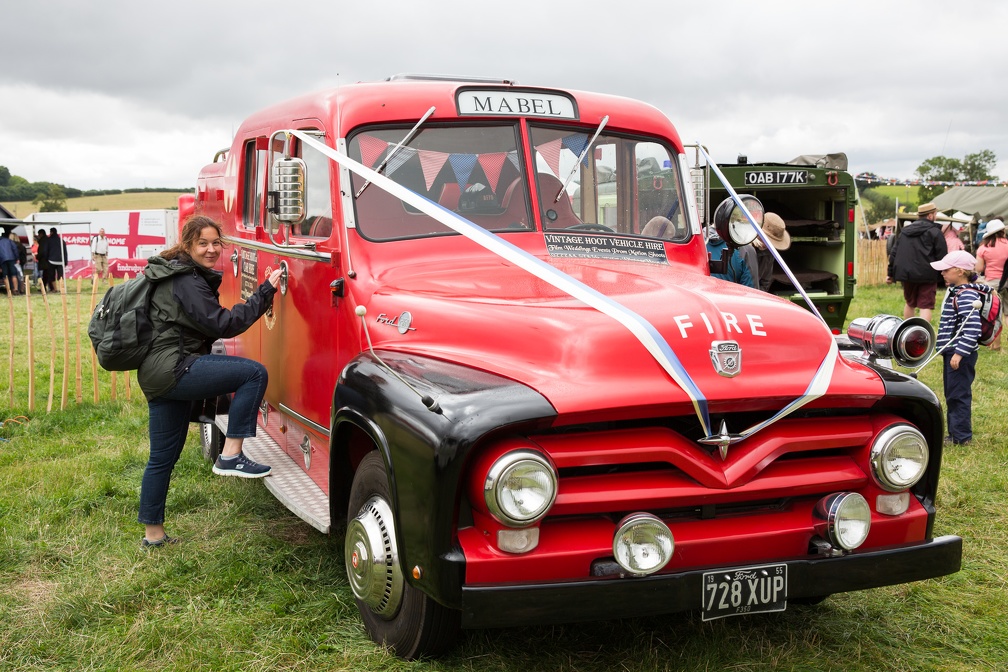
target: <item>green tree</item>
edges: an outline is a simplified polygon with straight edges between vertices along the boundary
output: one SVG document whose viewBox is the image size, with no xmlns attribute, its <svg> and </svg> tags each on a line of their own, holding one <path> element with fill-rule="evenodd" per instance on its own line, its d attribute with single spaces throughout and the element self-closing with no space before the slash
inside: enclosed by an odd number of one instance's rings
<svg viewBox="0 0 1008 672">
<path fill-rule="evenodd" d="M 9 170 L 6 166 L 0 166 L 0 187 L 8 186 L 10 182 L 11 174 Z"/>
<path fill-rule="evenodd" d="M 916 175 L 923 181 L 935 181 L 946 182 L 992 180 L 998 179 L 991 172 L 996 164 L 996 154 L 990 150 L 984 150 L 980 152 L 966 155 L 963 160 L 941 156 L 932 157 L 924 161 L 915 171 Z M 947 189 L 943 186 L 929 186 L 923 185 L 918 188 L 919 203 L 929 202 Z"/>
<path fill-rule="evenodd" d="M 995 153 L 990 150 L 984 150 L 980 152 L 966 155 L 963 161 L 963 177 L 967 180 L 974 181 L 991 180 L 995 181 L 999 178 L 991 173 L 997 162 Z"/>
<path fill-rule="evenodd" d="M 40 193 L 33 199 L 32 203 L 38 206 L 40 212 L 67 212 L 66 197 L 64 189 L 59 185 L 49 184 L 45 193 Z"/>
<path fill-rule="evenodd" d="M 894 198 L 885 195 L 876 189 L 868 189 L 859 193 L 864 203 L 864 211 L 867 224 L 875 224 L 895 216 L 896 202 Z"/>
</svg>

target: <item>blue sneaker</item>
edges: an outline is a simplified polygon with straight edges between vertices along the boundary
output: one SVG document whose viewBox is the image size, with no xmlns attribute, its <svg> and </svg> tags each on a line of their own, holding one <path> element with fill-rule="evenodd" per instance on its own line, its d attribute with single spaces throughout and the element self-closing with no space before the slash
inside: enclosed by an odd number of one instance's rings
<svg viewBox="0 0 1008 672">
<path fill-rule="evenodd" d="M 214 474 L 225 476 L 235 476 L 245 478 L 261 478 L 267 476 L 271 473 L 271 466 L 260 464 L 246 457 L 242 451 L 238 455 L 232 458 L 226 458 L 222 455 L 218 457 L 212 469 Z"/>
</svg>

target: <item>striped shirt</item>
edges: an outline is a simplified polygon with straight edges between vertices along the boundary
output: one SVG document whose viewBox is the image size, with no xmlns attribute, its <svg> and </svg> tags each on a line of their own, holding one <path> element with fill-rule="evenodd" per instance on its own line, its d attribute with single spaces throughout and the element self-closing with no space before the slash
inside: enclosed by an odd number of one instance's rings
<svg viewBox="0 0 1008 672">
<path fill-rule="evenodd" d="M 943 301 L 937 338 L 937 349 L 943 352 L 955 352 L 964 357 L 977 350 L 981 329 L 981 321 L 979 310 L 973 308 L 973 302 L 982 298 L 974 283 L 968 283 L 949 288 Z M 954 343 L 949 350 L 942 350 L 954 338 Z"/>
</svg>

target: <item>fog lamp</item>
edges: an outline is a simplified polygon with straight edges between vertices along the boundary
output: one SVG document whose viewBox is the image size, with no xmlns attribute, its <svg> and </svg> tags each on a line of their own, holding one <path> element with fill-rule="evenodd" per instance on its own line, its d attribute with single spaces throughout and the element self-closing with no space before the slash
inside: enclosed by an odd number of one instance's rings
<svg viewBox="0 0 1008 672">
<path fill-rule="evenodd" d="M 622 569 L 634 576 L 646 576 L 662 569 L 671 560 L 674 549 L 674 539 L 670 530 L 664 522 L 652 514 L 644 513 L 633 513 L 622 519 L 617 526 L 613 541 L 613 551 L 615 559 Z"/>
<path fill-rule="evenodd" d="M 551 463 L 540 453 L 530 450 L 515 450 L 505 454 L 496 460 L 488 471 L 484 484 L 484 500 L 491 514 L 500 522 L 511 527 L 525 527 L 533 524 L 546 515 L 556 498 L 558 477 Z"/>
<path fill-rule="evenodd" d="M 819 521 L 815 525 L 816 532 L 828 540 L 835 547 L 850 551 L 859 547 L 867 538 L 871 523 L 871 510 L 865 498 L 857 493 L 835 493 L 823 498 L 817 503 L 815 514 Z"/>
<path fill-rule="evenodd" d="M 897 492 L 912 487 L 923 477 L 930 459 L 926 441 L 921 432 L 911 425 L 899 424 L 887 428 L 878 435 L 871 448 L 870 459 L 873 474 L 877 483 L 884 489 L 891 492 Z"/>
</svg>

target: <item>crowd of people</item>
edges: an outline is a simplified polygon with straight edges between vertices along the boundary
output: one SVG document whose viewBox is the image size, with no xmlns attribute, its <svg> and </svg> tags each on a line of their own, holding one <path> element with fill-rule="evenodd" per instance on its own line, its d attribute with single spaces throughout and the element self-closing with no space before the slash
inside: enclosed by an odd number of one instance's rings
<svg viewBox="0 0 1008 672">
<path fill-rule="evenodd" d="M 0 283 L 5 280 L 11 294 L 26 294 L 28 284 L 44 286 L 47 292 L 60 291 L 69 257 L 67 246 L 55 226 L 47 231 L 43 227 L 34 232 L 31 246 L 26 246 L 12 229 L 6 228 L 0 236 Z M 102 281 L 108 274 L 109 245 L 103 228 L 92 240 L 92 255 L 95 277 Z M 5 290 L 1 283 L 0 291 Z"/>
</svg>

